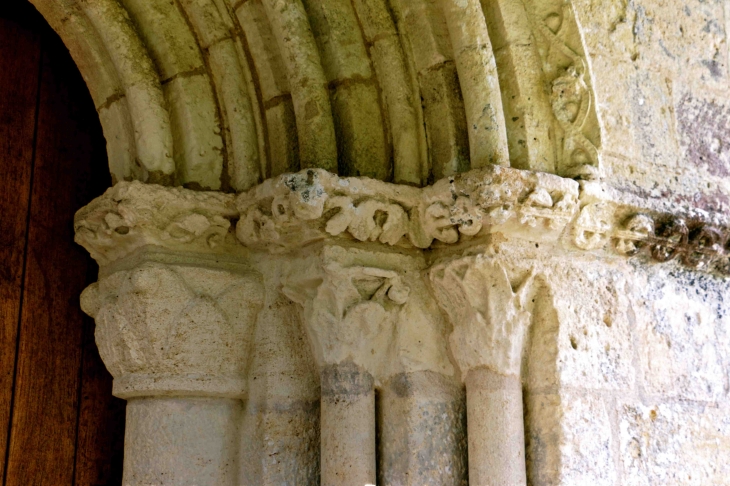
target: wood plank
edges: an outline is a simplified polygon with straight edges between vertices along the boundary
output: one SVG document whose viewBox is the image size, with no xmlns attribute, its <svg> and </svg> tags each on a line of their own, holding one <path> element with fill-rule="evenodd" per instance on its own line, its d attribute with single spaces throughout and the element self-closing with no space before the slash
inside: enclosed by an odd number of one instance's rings
<svg viewBox="0 0 730 486">
<path fill-rule="evenodd" d="M 32 26 L 17 22 L 22 13 L 4 6 L 0 11 L 0 97 L 0 190 L 0 478 L 4 475 L 8 431 L 12 400 L 12 392 L 15 373 L 16 341 L 19 318 L 28 207 L 38 91 L 38 80 L 41 46 L 40 37 Z"/>
<path fill-rule="evenodd" d="M 85 286 L 91 263 L 85 251 L 73 242 L 73 216 L 75 211 L 109 186 L 109 179 L 103 140 L 95 111 L 86 87 L 62 44 L 56 40 L 44 42 L 34 179 L 32 189 L 28 248 L 19 340 L 16 383 L 7 468 L 6 485 L 46 485 L 61 486 L 73 484 L 77 433 L 84 318 L 79 306 L 79 295 Z"/>
<path fill-rule="evenodd" d="M 124 432 L 126 401 L 111 396 L 112 378 L 106 369 L 100 357 L 94 338 L 94 320 L 87 317 L 84 325 L 80 416 L 79 420 L 75 486 L 104 486 L 121 485 L 123 460 Z M 92 275 L 90 281 L 96 281 L 96 275 Z"/>
</svg>

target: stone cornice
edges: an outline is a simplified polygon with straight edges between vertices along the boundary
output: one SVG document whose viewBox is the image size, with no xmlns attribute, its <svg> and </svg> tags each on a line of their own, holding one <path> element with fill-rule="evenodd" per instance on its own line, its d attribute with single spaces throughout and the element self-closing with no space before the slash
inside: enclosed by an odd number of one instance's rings
<svg viewBox="0 0 730 486">
<path fill-rule="evenodd" d="M 533 242 L 558 242 L 565 250 L 629 256 L 643 255 L 660 262 L 676 259 L 688 268 L 730 275 L 730 230 L 719 224 L 710 224 L 719 216 L 678 210 L 674 214 L 653 208 L 649 201 L 622 200 L 621 194 L 598 182 L 578 182 L 553 175 L 493 166 L 445 179 L 425 188 L 392 184 L 365 178 L 342 178 L 317 168 L 274 178 L 239 196 L 124 182 L 118 184 L 77 213 L 75 221 L 76 239 L 102 265 L 118 260 L 145 246 L 221 255 L 246 254 L 247 249 L 284 254 L 318 241 L 367 242 L 388 247 L 413 250 L 466 245 L 492 233 Z"/>
</svg>

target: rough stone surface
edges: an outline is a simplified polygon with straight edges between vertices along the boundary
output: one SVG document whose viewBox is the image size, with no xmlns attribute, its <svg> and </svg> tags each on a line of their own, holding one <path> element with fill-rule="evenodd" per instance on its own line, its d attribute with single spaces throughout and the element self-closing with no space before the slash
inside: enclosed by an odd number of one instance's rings
<svg viewBox="0 0 730 486">
<path fill-rule="evenodd" d="M 730 441 L 730 418 L 727 407 L 689 402 L 672 402 L 647 405 L 629 402 L 619 402 L 616 411 L 619 419 L 621 466 L 625 484 L 636 485 L 662 484 L 687 485 L 727 484 L 730 467 L 726 459 Z"/>
<path fill-rule="evenodd" d="M 125 434 L 124 485 L 143 486 L 154 484 L 169 484 L 191 486 L 203 484 L 233 486 L 238 485 L 236 468 L 238 431 L 241 409 L 241 401 L 230 399 L 198 398 L 139 398 L 128 401 Z"/>
</svg>

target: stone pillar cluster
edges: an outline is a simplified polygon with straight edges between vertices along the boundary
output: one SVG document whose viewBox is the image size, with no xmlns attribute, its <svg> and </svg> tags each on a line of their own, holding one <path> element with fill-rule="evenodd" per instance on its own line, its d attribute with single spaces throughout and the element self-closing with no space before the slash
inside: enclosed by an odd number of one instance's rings
<svg viewBox="0 0 730 486">
<path fill-rule="evenodd" d="M 114 394 L 129 401 L 125 450 L 125 484 L 270 485 L 278 484 L 367 485 L 525 485 L 530 471 L 549 471 L 551 456 L 539 453 L 544 441 L 557 441 L 548 406 L 534 407 L 527 419 L 522 406 L 553 392 L 556 334 L 531 335 L 531 328 L 555 328 L 550 286 L 558 267 L 590 243 L 590 251 L 612 258 L 626 250 L 672 245 L 654 230 L 651 215 L 642 213 L 643 226 L 620 226 L 632 208 L 604 201 L 602 233 L 595 229 L 595 186 L 547 174 L 490 166 L 419 189 L 360 178 L 342 178 L 318 169 L 274 178 L 239 196 L 122 182 L 76 214 L 76 238 L 100 264 L 100 280 L 82 294 L 82 308 L 97 320 L 96 339 L 103 359 L 114 378 Z M 705 268 L 720 268 L 722 255 L 705 258 Z M 526 463 L 526 428 L 533 459 Z"/>
</svg>

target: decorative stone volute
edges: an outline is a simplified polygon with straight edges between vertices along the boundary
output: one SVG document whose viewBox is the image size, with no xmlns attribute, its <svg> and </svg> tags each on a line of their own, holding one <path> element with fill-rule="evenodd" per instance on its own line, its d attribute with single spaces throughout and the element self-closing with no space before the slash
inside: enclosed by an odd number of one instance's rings
<svg viewBox="0 0 730 486">
<path fill-rule="evenodd" d="M 319 255 L 292 264 L 289 273 L 283 280 L 283 291 L 285 295 L 302 306 L 304 320 L 316 361 L 320 367 L 351 362 L 366 370 L 377 380 L 383 380 L 399 372 L 430 371 L 453 376 L 453 368 L 449 360 L 444 338 L 446 326 L 421 277 L 422 261 L 406 255 L 350 249 L 337 246 L 325 246 Z"/>
<path fill-rule="evenodd" d="M 486 368 L 503 375 L 520 375 L 524 339 L 530 322 L 530 314 L 526 308 L 525 298 L 532 276 L 528 278 L 515 293 L 504 268 L 498 261 L 483 255 L 468 257 L 437 266 L 429 273 L 439 302 L 448 315 L 454 327 L 450 339 L 451 348 L 464 376 L 472 369 Z"/>
<path fill-rule="evenodd" d="M 96 341 L 105 364 L 114 377 L 114 394 L 122 398 L 142 396 L 211 396 L 241 398 L 246 394 L 246 375 L 256 316 L 263 301 L 261 281 L 251 272 L 213 269 L 186 265 L 167 265 L 147 261 L 130 270 L 121 270 L 105 277 L 85 290 L 81 300 L 84 311 L 94 317 L 97 323 Z"/>
</svg>

